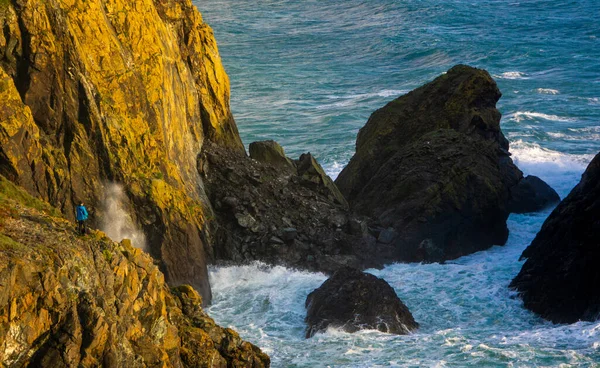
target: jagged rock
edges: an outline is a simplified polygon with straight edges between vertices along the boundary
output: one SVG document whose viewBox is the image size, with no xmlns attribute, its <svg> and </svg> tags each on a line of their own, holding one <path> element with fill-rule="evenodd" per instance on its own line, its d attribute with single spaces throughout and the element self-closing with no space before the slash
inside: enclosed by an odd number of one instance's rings
<svg viewBox="0 0 600 368">
<path fill-rule="evenodd" d="M 377 239 L 379 243 L 389 244 L 393 242 L 398 236 L 398 235 L 397 231 L 396 233 L 393 228 L 389 228 L 381 231 Z"/>
<path fill-rule="evenodd" d="M 143 227 L 153 257 L 160 259 L 161 267 L 171 284 L 190 283 L 201 292 L 206 302 L 211 300 L 204 253 L 205 221 L 211 214 L 197 169 L 196 158 L 204 141 L 208 140 L 242 153 L 244 149 L 229 107 L 229 82 L 221 63 L 213 33 L 190 0 L 93 0 L 82 2 L 55 0 L 32 0 L 28 1 L 3 1 L 0 5 L 0 55 L 4 55 L 0 63 L 0 173 L 38 197 L 48 201 L 62 210 L 67 217 L 73 218 L 74 204 L 84 201 L 91 210 L 90 224 L 98 226 L 103 215 L 99 209 L 105 182 L 115 181 L 124 185 L 134 222 Z"/>
<path fill-rule="evenodd" d="M 366 221 L 362 221 L 358 219 L 353 218 L 348 221 L 349 230 L 351 234 L 358 235 L 366 236 L 369 234 L 368 229 L 368 225 Z"/>
<path fill-rule="evenodd" d="M 309 182 L 313 183 L 324 191 L 324 192 L 329 198 L 334 200 L 346 208 L 348 207 L 348 203 L 333 181 L 325 172 L 321 166 L 309 152 L 301 155 L 298 161 L 296 162 L 298 174 L 301 178 Z"/>
<path fill-rule="evenodd" d="M 269 367 L 269 358 L 257 347 L 242 340 L 235 331 L 218 326 L 203 310 L 201 296 L 190 286 L 179 286 L 171 291 L 165 283 L 163 275 L 150 257 L 127 241 L 116 243 L 97 230 L 83 237 L 76 233 L 74 224 L 58 216 L 59 212 L 40 200 L 35 199 L 0 176 L 0 311 L 0 365 L 8 367 L 180 367 Z"/>
<path fill-rule="evenodd" d="M 408 309 L 398 297 L 393 289 L 385 280 L 349 267 L 345 267 L 338 270 L 318 288 L 309 294 L 306 300 L 307 315 L 305 320 L 307 325 L 306 338 L 312 337 L 315 333 L 325 331 L 329 326 L 340 328 L 347 332 L 354 332 L 364 329 L 376 329 L 382 332 L 397 334 L 408 334 L 419 326 Z"/>
<path fill-rule="evenodd" d="M 356 144 L 356 153 L 335 181 L 355 212 L 374 218 L 379 227 L 392 228 L 399 234 L 392 243 L 395 248 L 388 261 L 443 261 L 505 243 L 508 235 L 506 220 L 509 214 L 511 192 L 523 179 L 523 175 L 510 159 L 508 142 L 500 130 L 500 114 L 495 105 L 501 95 L 494 81 L 486 71 L 459 65 L 433 81 L 389 103 L 372 114 L 367 123 L 359 132 Z M 549 205 L 552 199 L 542 193 L 538 204 Z M 545 183 L 541 182 L 542 192 L 552 191 Z M 427 239 L 427 247 L 420 245 Z M 530 187 L 528 182 L 521 187 Z"/>
<path fill-rule="evenodd" d="M 600 319 L 600 266 L 600 244 L 599 239 L 600 227 L 600 153 L 589 164 L 580 182 L 549 216 L 532 242 L 521 257 L 527 259 L 518 275 L 512 281 L 510 287 L 516 289 L 523 299 L 525 307 L 547 319 L 556 323 L 571 323 L 581 320 L 593 321 Z"/>
<path fill-rule="evenodd" d="M 293 228 L 284 228 L 282 231 L 282 238 L 287 241 L 292 241 L 296 238 L 298 234 L 297 229 Z"/>
<path fill-rule="evenodd" d="M 345 207 L 337 202 L 323 185 L 322 178 L 318 173 L 314 182 L 295 174 L 283 172 L 279 167 L 253 159 L 211 143 L 204 145 L 200 161 L 206 190 L 212 203 L 229 203 L 229 205 L 215 206 L 215 216 L 211 231 L 214 235 L 213 247 L 209 253 L 214 254 L 214 261 L 258 261 L 314 271 L 330 273 L 345 265 L 362 268 L 382 266 L 379 257 L 381 245 L 372 243 L 364 233 L 350 233 L 347 224 L 350 215 Z M 255 222 L 252 226 L 240 226 L 239 220 L 246 218 L 232 215 L 231 205 L 235 203 L 235 213 L 251 215 Z M 235 180 L 231 180 L 231 172 L 236 173 Z M 307 162 L 314 161 L 312 157 Z"/>
<path fill-rule="evenodd" d="M 266 141 L 262 141 L 250 143 L 249 148 L 249 154 L 252 159 L 274 166 L 291 173 L 296 171 L 296 168 L 292 160 L 287 157 L 282 147 L 276 142 L 272 140 L 268 140 Z"/>
<path fill-rule="evenodd" d="M 513 213 L 523 213 L 539 211 L 559 202 L 560 198 L 556 191 L 539 178 L 538 177 L 529 175 L 518 182 L 520 183 L 511 189 L 511 198 L 508 210 Z"/>
</svg>

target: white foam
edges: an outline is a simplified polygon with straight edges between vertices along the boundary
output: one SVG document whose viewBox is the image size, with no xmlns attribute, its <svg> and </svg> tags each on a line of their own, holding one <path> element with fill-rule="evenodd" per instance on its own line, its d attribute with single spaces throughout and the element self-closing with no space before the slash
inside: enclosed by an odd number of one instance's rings
<svg viewBox="0 0 600 368">
<path fill-rule="evenodd" d="M 545 94 L 556 95 L 560 93 L 559 90 L 547 88 L 538 88 L 536 91 L 541 94 Z"/>
<path fill-rule="evenodd" d="M 505 79 L 514 80 L 518 80 L 529 79 L 526 75 L 525 73 L 517 71 L 509 71 L 503 73 L 499 75 L 494 75 L 495 78 Z"/>
<path fill-rule="evenodd" d="M 541 147 L 539 144 L 518 140 L 510 143 L 510 151 L 513 155 L 513 159 L 518 166 L 524 165 L 528 166 L 533 165 L 538 165 L 542 166 L 549 164 L 561 170 L 580 171 L 584 170 L 595 155 L 589 154 L 569 154 L 556 151 Z M 539 169 L 545 170 L 544 166 Z"/>
<path fill-rule="evenodd" d="M 324 169 L 326 173 L 330 176 L 332 180 L 335 180 L 341 171 L 344 169 L 345 165 L 336 161 L 332 163 L 324 166 Z"/>
<path fill-rule="evenodd" d="M 556 115 L 547 114 L 543 113 L 526 111 L 519 111 L 507 115 L 506 118 L 511 121 L 514 121 L 518 123 L 523 121 L 541 119 L 550 121 L 565 122 L 571 122 L 576 121 L 576 119 L 567 117 L 563 117 Z"/>
</svg>

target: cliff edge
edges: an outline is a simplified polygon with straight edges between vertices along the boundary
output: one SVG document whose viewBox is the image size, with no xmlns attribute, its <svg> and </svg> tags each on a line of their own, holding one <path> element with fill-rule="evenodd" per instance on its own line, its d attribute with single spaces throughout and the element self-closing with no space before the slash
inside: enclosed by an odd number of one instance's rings
<svg viewBox="0 0 600 368">
<path fill-rule="evenodd" d="M 74 205 L 82 201 L 92 208 L 90 222 L 97 225 L 106 219 L 100 205 L 108 183 L 122 183 L 126 193 L 128 209 L 134 223 L 142 228 L 148 241 L 150 255 L 161 261 L 160 266 L 171 286 L 187 282 L 201 292 L 205 302 L 211 298 L 205 261 L 205 222 L 211 211 L 197 169 L 196 159 L 205 139 L 237 151 L 245 151 L 229 108 L 229 82 L 222 66 L 212 31 L 189 0 L 93 0 L 82 2 L 67 0 L 16 0 L 0 2 L 0 120 L 0 174 L 23 187 L 31 194 L 52 204 L 68 217 L 72 219 Z"/>
<path fill-rule="evenodd" d="M 59 216 L 58 212 L 47 204 L 30 196 L 0 175 L 0 367 L 149 367 L 269 367 L 269 358 L 255 346 L 242 340 L 234 330 L 219 327 L 201 309 L 201 297 L 191 287 L 184 285 L 170 290 L 165 283 L 163 275 L 148 255 L 133 247 L 127 239 L 117 244 L 98 231 L 83 237 L 76 235 L 73 223 Z"/>
</svg>

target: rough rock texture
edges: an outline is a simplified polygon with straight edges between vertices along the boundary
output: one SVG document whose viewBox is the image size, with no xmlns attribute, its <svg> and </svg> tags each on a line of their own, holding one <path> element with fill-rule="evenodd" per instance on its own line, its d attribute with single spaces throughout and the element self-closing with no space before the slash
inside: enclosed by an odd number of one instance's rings
<svg viewBox="0 0 600 368">
<path fill-rule="evenodd" d="M 362 329 L 376 329 L 382 332 L 397 334 L 407 334 L 419 327 L 409 310 L 398 297 L 392 287 L 384 280 L 373 275 L 348 267 L 344 267 L 337 271 L 318 288 L 309 294 L 306 300 L 307 315 L 305 320 L 307 324 L 306 337 L 312 337 L 315 333 L 326 330 L 329 326 L 340 328 L 348 332 L 355 332 Z"/>
<path fill-rule="evenodd" d="M 258 260 L 271 264 L 280 264 L 305 269 L 332 272 L 344 264 L 360 268 L 382 266 L 376 256 L 383 253 L 389 246 L 376 244 L 375 238 L 369 234 L 365 219 L 351 215 L 342 204 L 338 203 L 316 168 L 320 168 L 314 159 L 307 155 L 306 163 L 311 164 L 303 173 L 292 173 L 266 163 L 256 161 L 213 144 L 206 144 L 203 148 L 199 168 L 216 215 L 213 223 L 214 254 L 215 260 L 240 262 Z"/>
<path fill-rule="evenodd" d="M 529 175 L 521 180 L 516 187 L 511 188 L 511 199 L 508 210 L 512 213 L 523 213 L 539 211 L 550 206 L 560 202 L 560 198 L 556 191 L 539 178 L 535 176 Z"/>
<path fill-rule="evenodd" d="M 384 240 L 397 248 L 389 261 L 443 261 L 505 243 L 508 235 L 506 221 L 512 196 L 511 192 L 523 179 L 522 173 L 513 163 L 508 154 L 508 142 L 500 130 L 500 113 L 495 106 L 501 94 L 488 72 L 459 64 L 433 81 L 395 100 L 373 113 L 366 125 L 359 132 L 356 145 L 356 153 L 335 181 L 354 211 L 376 219 L 385 236 Z"/>
<path fill-rule="evenodd" d="M 305 180 L 305 181 L 313 183 L 315 188 L 320 188 L 322 192 L 324 192 L 330 200 L 334 201 L 347 209 L 349 207 L 345 198 L 339 190 L 331 178 L 327 175 L 322 167 L 310 153 L 302 154 L 297 162 L 297 174 Z"/>
<path fill-rule="evenodd" d="M 83 2 L 68 0 L 17 0 L 0 2 L 0 119 L 0 173 L 22 186 L 30 193 L 51 203 L 72 219 L 74 204 L 83 201 L 91 208 L 91 223 L 98 223 L 103 215 L 98 209 L 106 182 L 124 183 L 134 219 L 144 229 L 153 257 L 162 261 L 160 266 L 171 284 L 192 283 L 209 302 L 210 293 L 205 262 L 203 232 L 205 219 L 210 213 L 196 168 L 196 159 L 205 138 L 241 153 L 244 149 L 229 108 L 229 82 L 221 64 L 212 32 L 190 0 L 92 0 Z"/>
<path fill-rule="evenodd" d="M 286 156 L 282 147 L 276 142 L 272 140 L 253 142 L 249 144 L 249 154 L 252 159 L 265 163 L 291 173 L 295 172 L 296 170 L 295 164 Z"/>
<path fill-rule="evenodd" d="M 234 330 L 219 327 L 202 310 L 200 296 L 192 287 L 184 285 L 169 291 L 162 274 L 148 255 L 133 247 L 127 239 L 117 244 L 98 231 L 83 237 L 76 235 L 74 224 L 56 215 L 60 213 L 0 176 L 0 366 L 5 367 L 248 367 L 269 367 L 269 358 L 256 347 L 242 340 Z"/>
<path fill-rule="evenodd" d="M 522 297 L 526 308 L 556 323 L 571 323 L 581 320 L 591 321 L 600 319 L 600 244 L 600 153 L 589 164 L 580 182 L 549 216 L 531 244 L 523 253 L 522 258 L 527 258 L 520 272 L 512 282 L 510 286 L 518 291 Z"/>
</svg>

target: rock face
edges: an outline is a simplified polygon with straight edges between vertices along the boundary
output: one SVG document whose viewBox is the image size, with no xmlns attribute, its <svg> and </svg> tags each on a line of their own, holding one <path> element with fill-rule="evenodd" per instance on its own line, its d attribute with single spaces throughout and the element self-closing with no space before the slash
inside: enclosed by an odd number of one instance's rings
<svg viewBox="0 0 600 368">
<path fill-rule="evenodd" d="M 506 223 L 510 207 L 516 208 L 520 205 L 513 202 L 512 191 L 518 189 L 522 194 L 531 189 L 537 195 L 539 188 L 519 183 L 524 180 L 521 172 L 513 163 L 508 154 L 508 142 L 500 130 L 500 112 L 494 107 L 501 94 L 488 72 L 466 66 L 458 65 L 433 81 L 395 100 L 373 113 L 366 125 L 359 132 L 356 145 L 356 153 L 338 177 L 336 183 L 355 211 L 376 219 L 380 228 L 386 230 L 386 241 L 394 245 L 395 250 L 388 261 L 440 261 L 451 259 L 496 245 L 504 244 L 508 235 Z M 535 207 L 530 203 L 520 203 L 521 207 L 527 210 L 547 205 L 556 198 L 544 201 L 548 196 L 540 195 Z M 538 179 L 535 183 L 550 193 L 554 191 Z"/>
<path fill-rule="evenodd" d="M 326 330 L 329 326 L 341 328 L 348 332 L 355 332 L 362 329 L 376 329 L 382 332 L 397 334 L 407 334 L 419 327 L 408 309 L 397 296 L 392 287 L 382 279 L 349 267 L 345 267 L 337 271 L 317 289 L 310 293 L 306 300 L 307 315 L 305 320 L 307 324 L 306 337 L 312 337 L 315 333 Z"/>
<path fill-rule="evenodd" d="M 255 346 L 242 340 L 235 331 L 220 327 L 202 311 L 200 295 L 190 286 L 183 285 L 170 290 L 165 283 L 163 275 L 150 257 L 126 240 L 116 244 L 98 231 L 83 237 L 76 235 L 73 223 L 57 216 L 59 212 L 0 177 L 0 359 L 2 367 L 160 367 L 269 367 L 269 358 Z"/>
<path fill-rule="evenodd" d="M 214 248 L 211 252 L 215 261 L 233 261 L 238 262 L 258 260 L 271 264 L 281 264 L 293 267 L 329 273 L 346 264 L 359 268 L 381 266 L 377 256 L 390 246 L 377 244 L 373 236 L 369 234 L 365 219 L 351 215 L 332 193 L 330 185 L 337 190 L 331 179 L 327 177 L 311 155 L 303 155 L 304 159 L 294 163 L 299 169 L 294 173 L 264 162 L 259 162 L 214 144 L 205 144 L 199 163 L 206 190 L 215 210 L 215 218 L 213 222 Z"/>
<path fill-rule="evenodd" d="M 560 202 L 560 198 L 556 192 L 538 177 L 530 175 L 522 179 L 517 186 L 511 188 L 511 200 L 509 204 L 509 211 L 512 213 L 523 213 L 539 211 L 549 206 Z"/>
<path fill-rule="evenodd" d="M 211 215 L 197 170 L 196 159 L 204 141 L 208 140 L 242 153 L 244 149 L 229 108 L 229 82 L 221 64 L 213 34 L 190 0 L 94 0 L 83 2 L 64 0 L 17 0 L 0 2 L 0 24 L 4 30 L 0 36 L 0 117 L 0 173 L 22 186 L 30 193 L 51 203 L 72 219 L 74 204 L 83 201 L 91 208 L 91 223 L 99 223 L 103 215 L 98 209 L 106 182 L 117 182 L 124 185 L 135 222 L 142 227 L 150 244 L 150 253 L 159 260 L 170 284 L 189 283 L 202 292 L 205 301 L 211 300 L 204 255 L 206 217 Z"/>
<path fill-rule="evenodd" d="M 292 173 L 297 169 L 292 161 L 292 160 L 287 157 L 282 147 L 276 142 L 272 140 L 265 141 L 253 142 L 249 144 L 249 154 L 252 159 L 271 165 L 285 171 Z"/>
<path fill-rule="evenodd" d="M 520 272 L 512 282 L 510 286 L 518 291 L 522 297 L 526 308 L 555 323 L 571 323 L 581 320 L 593 321 L 600 319 L 600 269 L 597 265 L 600 261 L 600 244 L 598 234 L 600 234 L 600 153 L 589 164 L 580 182 L 550 215 L 531 244 L 523 253 L 522 258 L 527 258 Z"/>
</svg>

